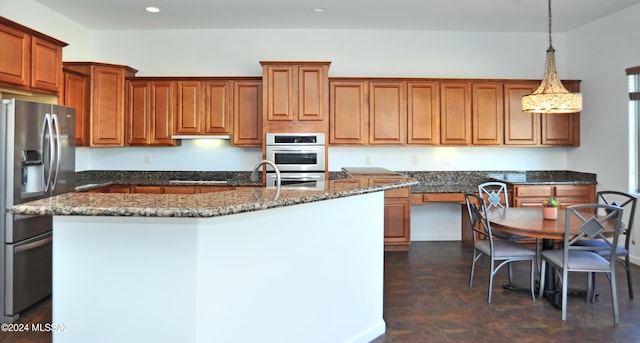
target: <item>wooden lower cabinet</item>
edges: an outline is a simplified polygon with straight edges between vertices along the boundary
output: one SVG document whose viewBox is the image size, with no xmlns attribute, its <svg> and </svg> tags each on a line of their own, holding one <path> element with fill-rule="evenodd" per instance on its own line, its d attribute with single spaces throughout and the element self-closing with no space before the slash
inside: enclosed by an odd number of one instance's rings
<svg viewBox="0 0 640 343">
<path fill-rule="evenodd" d="M 596 185 L 514 185 L 513 194 L 513 203 L 515 207 L 542 207 L 542 201 L 551 197 L 557 198 L 561 204 L 561 208 L 565 208 L 569 206 L 580 204 L 592 203 L 596 202 Z"/>
<path fill-rule="evenodd" d="M 385 191 L 384 208 L 384 251 L 408 251 L 410 243 L 410 218 L 411 214 L 410 191 L 410 187 L 395 189 Z"/>
</svg>

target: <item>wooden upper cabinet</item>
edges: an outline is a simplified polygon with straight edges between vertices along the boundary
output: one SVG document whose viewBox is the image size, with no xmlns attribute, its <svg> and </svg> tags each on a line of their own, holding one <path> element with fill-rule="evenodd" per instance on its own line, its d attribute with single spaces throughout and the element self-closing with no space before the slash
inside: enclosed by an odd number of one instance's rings
<svg viewBox="0 0 640 343">
<path fill-rule="evenodd" d="M 298 81 L 298 120 L 303 121 L 322 121 L 327 118 L 328 104 L 328 66 L 308 66 L 304 65 L 298 67 L 297 71 Z"/>
<path fill-rule="evenodd" d="M 84 74 L 65 69 L 63 72 L 64 84 L 63 101 L 63 105 L 75 108 L 76 120 L 76 128 L 75 132 L 76 136 L 76 146 L 85 146 L 89 145 L 89 116 L 90 106 L 89 102 L 90 98 L 89 92 L 90 88 L 90 79 L 89 75 Z"/>
<path fill-rule="evenodd" d="M 32 63 L 31 78 L 31 85 L 33 88 L 58 92 L 62 86 L 62 47 L 57 44 L 41 39 L 37 37 L 33 37 L 31 41 L 31 59 Z"/>
<path fill-rule="evenodd" d="M 330 95 L 329 144 L 340 145 L 364 145 L 368 143 L 368 112 L 369 106 L 367 102 L 368 82 L 364 81 L 338 81 L 330 81 Z"/>
<path fill-rule="evenodd" d="M 441 144 L 446 145 L 469 145 L 471 142 L 471 95 L 469 82 L 459 81 L 443 81 L 440 85 L 440 95 L 441 123 L 440 132 Z"/>
<path fill-rule="evenodd" d="M 289 66 L 269 65 L 264 67 L 264 73 L 263 80 L 265 88 L 266 119 L 270 121 L 279 120 L 293 121 L 296 116 L 294 110 L 297 103 L 296 94 L 296 88 L 294 84 L 295 80 L 294 72 L 295 70 L 294 66 Z"/>
<path fill-rule="evenodd" d="M 125 74 L 123 69 L 119 68 L 96 66 L 94 69 L 94 77 L 92 81 L 92 102 L 90 122 L 91 122 L 91 146 L 124 146 L 124 84 Z"/>
<path fill-rule="evenodd" d="M 200 81 L 188 80 L 181 80 L 176 82 L 177 101 L 176 118 L 176 134 L 198 134 L 202 132 L 202 123 L 200 114 L 203 110 L 202 85 Z"/>
<path fill-rule="evenodd" d="M 65 62 L 64 65 L 66 69 L 88 75 L 90 80 L 89 89 L 89 111 L 88 115 L 89 127 L 89 146 L 125 146 L 125 77 L 134 77 L 137 70 L 126 66 L 89 62 Z"/>
<path fill-rule="evenodd" d="M 175 122 L 176 124 L 176 134 L 185 135 L 212 135 L 220 134 L 225 135 L 230 134 L 232 93 L 232 83 L 228 80 L 206 80 L 179 80 L 176 82 L 177 92 L 177 106 Z"/>
<path fill-rule="evenodd" d="M 439 98 L 439 83 L 436 81 L 411 81 L 407 83 L 407 144 L 431 145 L 435 145 L 439 144 L 439 132 L 440 115 Z"/>
<path fill-rule="evenodd" d="M 536 90 L 540 83 L 539 81 L 514 81 L 504 83 L 505 123 L 504 145 L 530 145 L 553 146 L 578 146 L 580 142 L 580 134 L 579 130 L 580 122 L 579 113 L 565 114 L 543 114 L 522 112 L 521 107 L 522 96 L 529 94 Z M 571 92 L 579 92 L 579 81 L 563 81 L 563 85 Z"/>
<path fill-rule="evenodd" d="M 517 82 L 506 82 L 504 85 L 504 108 L 505 112 L 504 117 L 504 145 L 536 145 L 540 143 L 540 115 L 522 111 L 522 97 L 531 93 L 537 89 L 539 82 L 534 81 L 530 82 L 521 81 Z"/>
<path fill-rule="evenodd" d="M 67 44 L 0 16 L 0 85 L 55 95 L 61 95 L 63 86 L 62 61 L 62 48 Z"/>
<path fill-rule="evenodd" d="M 203 83 L 205 96 L 204 103 L 204 134 L 229 134 L 231 121 L 230 116 L 231 112 L 230 107 L 232 103 L 232 85 L 230 81 L 206 81 Z"/>
<path fill-rule="evenodd" d="M 173 146 L 178 145 L 176 141 L 172 139 L 175 107 L 174 102 L 175 95 L 174 88 L 174 83 L 170 81 L 155 81 L 131 80 L 127 82 L 128 95 L 127 100 L 127 145 L 138 145 L 147 146 L 151 145 L 168 146 Z"/>
<path fill-rule="evenodd" d="M 254 81 L 235 81 L 233 88 L 233 123 L 232 144 L 238 146 L 261 146 L 262 142 L 262 80 L 256 80 Z"/>
<path fill-rule="evenodd" d="M 401 145 L 406 143 L 406 122 L 407 118 L 405 90 L 406 84 L 401 81 L 394 82 L 380 81 L 370 81 L 369 86 L 369 144 L 374 145 Z"/>
<path fill-rule="evenodd" d="M 571 146 L 580 146 L 580 113 L 569 113 L 567 114 L 541 114 L 541 144 L 546 145 Z M 579 81 L 563 81 L 563 84 L 568 91 L 573 92 L 580 92 L 580 86 Z"/>
<path fill-rule="evenodd" d="M 264 123 L 263 132 L 327 132 L 328 113 L 329 101 L 328 70 L 330 62 L 264 62 L 260 62 L 263 67 L 263 101 Z"/>
<path fill-rule="evenodd" d="M 501 82 L 479 82 L 472 84 L 471 89 L 472 117 L 472 145 L 501 145 L 503 141 L 503 86 Z"/>
</svg>

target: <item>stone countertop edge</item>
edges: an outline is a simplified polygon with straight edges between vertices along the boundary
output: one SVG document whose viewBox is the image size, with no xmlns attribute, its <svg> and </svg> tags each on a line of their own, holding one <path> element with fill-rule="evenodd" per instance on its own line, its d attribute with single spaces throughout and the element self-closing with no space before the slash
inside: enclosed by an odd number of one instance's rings
<svg viewBox="0 0 640 343">
<path fill-rule="evenodd" d="M 247 189 L 195 194 L 147 194 L 78 192 L 64 194 L 13 206 L 10 211 L 15 214 L 30 215 L 89 216 L 131 216 L 154 217 L 214 217 L 295 205 L 352 196 L 398 188 L 410 187 L 418 183 L 412 178 L 400 176 L 389 180 L 389 183 L 377 183 L 371 186 L 367 179 L 363 183 L 357 178 L 344 182 L 344 180 L 326 181 L 324 190 L 298 190 L 283 188 L 278 199 L 274 200 L 276 189 L 272 188 L 257 187 L 252 189 Z"/>
</svg>

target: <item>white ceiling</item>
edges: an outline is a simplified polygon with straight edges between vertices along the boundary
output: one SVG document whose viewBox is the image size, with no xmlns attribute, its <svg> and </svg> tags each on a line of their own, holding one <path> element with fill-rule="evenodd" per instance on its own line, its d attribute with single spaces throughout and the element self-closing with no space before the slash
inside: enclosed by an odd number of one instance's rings
<svg viewBox="0 0 640 343">
<path fill-rule="evenodd" d="M 225 28 L 274 29 L 342 29 L 425 30 L 503 32 L 547 32 L 547 0 L 541 0 L 34 0 L 39 3 L 91 29 L 221 29 Z M 554 0 L 552 4 L 553 32 L 566 32 L 639 3 L 640 0 Z M 157 15 L 145 12 L 146 6 L 154 6 L 162 9 Z M 312 11 L 315 6 L 325 6 L 328 10 L 322 14 Z"/>
</svg>

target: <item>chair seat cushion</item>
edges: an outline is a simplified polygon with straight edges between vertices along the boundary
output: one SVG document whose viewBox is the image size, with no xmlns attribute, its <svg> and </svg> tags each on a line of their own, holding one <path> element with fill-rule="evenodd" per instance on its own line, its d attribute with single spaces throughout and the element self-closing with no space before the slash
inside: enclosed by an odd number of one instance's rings
<svg viewBox="0 0 640 343">
<path fill-rule="evenodd" d="M 601 271 L 605 272 L 610 270 L 610 265 L 609 261 L 595 252 L 583 250 L 574 250 L 569 251 L 568 270 L 586 270 Z M 542 253 L 542 258 L 546 260 L 550 263 L 560 268 L 563 268 L 563 249 L 553 249 L 551 250 L 544 250 Z"/>
<path fill-rule="evenodd" d="M 535 256 L 535 251 L 528 248 L 523 245 L 517 243 L 509 240 L 504 240 L 494 239 L 494 258 L 499 259 L 519 257 L 524 257 Z M 475 248 L 488 255 L 490 255 L 490 244 L 488 240 L 483 240 L 476 243 Z"/>
<path fill-rule="evenodd" d="M 585 239 L 583 240 L 579 240 L 573 244 L 576 245 L 593 247 L 602 248 L 608 248 L 611 246 L 604 241 L 600 239 Z M 616 256 L 625 256 L 629 253 L 625 247 L 618 245 L 616 248 Z M 603 256 L 609 256 L 609 249 L 606 250 L 596 250 L 597 253 Z"/>
</svg>

